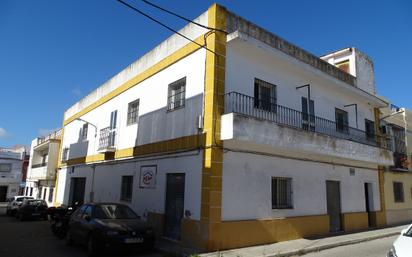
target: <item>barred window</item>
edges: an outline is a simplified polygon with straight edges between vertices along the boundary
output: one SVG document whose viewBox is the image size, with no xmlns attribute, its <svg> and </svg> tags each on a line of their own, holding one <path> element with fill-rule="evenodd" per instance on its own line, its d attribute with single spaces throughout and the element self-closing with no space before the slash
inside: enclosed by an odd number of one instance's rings
<svg viewBox="0 0 412 257">
<path fill-rule="evenodd" d="M 136 100 L 128 104 L 127 122 L 127 126 L 128 125 L 136 124 L 138 122 L 139 108 L 139 99 Z"/>
<path fill-rule="evenodd" d="M 133 176 L 122 176 L 121 193 L 121 200 L 126 201 L 130 201 L 132 200 L 133 186 Z"/>
<path fill-rule="evenodd" d="M 254 85 L 254 107 L 259 109 L 266 110 L 264 111 L 276 112 L 276 106 L 277 102 L 276 95 L 276 85 L 274 85 L 265 81 L 255 78 Z"/>
<path fill-rule="evenodd" d="M 272 209 L 291 209 L 293 208 L 292 197 L 292 179 L 288 178 L 272 177 Z"/>
<path fill-rule="evenodd" d="M 185 95 L 186 77 L 183 78 L 170 84 L 169 83 L 168 92 L 168 111 L 173 110 L 185 106 Z"/>
<path fill-rule="evenodd" d="M 403 183 L 401 182 L 393 182 L 394 202 L 404 202 L 404 196 Z"/>
</svg>

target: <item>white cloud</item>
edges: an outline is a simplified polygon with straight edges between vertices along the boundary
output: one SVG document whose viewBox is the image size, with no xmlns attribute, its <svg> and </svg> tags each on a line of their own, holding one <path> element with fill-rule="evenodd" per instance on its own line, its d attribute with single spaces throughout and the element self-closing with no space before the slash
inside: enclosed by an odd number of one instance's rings
<svg viewBox="0 0 412 257">
<path fill-rule="evenodd" d="M 46 136 L 55 131 L 59 129 L 59 128 L 48 129 L 44 128 L 40 128 L 38 131 L 38 135 L 41 137 L 42 137 Z"/>
<path fill-rule="evenodd" d="M 0 138 L 6 138 L 8 135 L 8 133 L 4 128 L 0 127 Z"/>
</svg>

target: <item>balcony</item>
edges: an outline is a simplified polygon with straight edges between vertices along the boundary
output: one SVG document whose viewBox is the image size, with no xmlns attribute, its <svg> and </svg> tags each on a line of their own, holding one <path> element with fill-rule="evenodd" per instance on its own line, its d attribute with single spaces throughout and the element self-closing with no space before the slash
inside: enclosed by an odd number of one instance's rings
<svg viewBox="0 0 412 257">
<path fill-rule="evenodd" d="M 349 126 L 345 124 L 336 122 L 271 103 L 258 101 L 252 97 L 235 92 L 225 94 L 225 113 L 222 117 L 222 128 L 221 135 L 222 139 L 227 141 L 225 145 L 237 147 L 244 147 L 267 152 L 280 153 L 292 156 L 306 156 L 311 159 L 314 155 L 321 156 L 320 160 L 342 159 L 355 161 L 393 165 L 390 138 L 383 138 Z"/>
<path fill-rule="evenodd" d="M 52 139 L 55 139 L 60 140 L 62 135 L 62 130 L 58 130 L 56 131 L 55 131 L 44 137 L 41 137 L 37 138 L 37 144 L 36 146 L 40 145 Z"/>
<path fill-rule="evenodd" d="M 45 180 L 52 179 L 54 176 L 49 175 L 52 173 L 47 172 L 50 170 L 47 165 L 39 164 L 35 164 L 34 166 L 33 164 L 28 175 L 27 180 L 36 181 L 41 180 Z"/>
<path fill-rule="evenodd" d="M 116 137 L 116 133 L 115 129 L 108 127 L 105 128 L 100 130 L 99 145 L 98 151 L 101 152 L 113 152 L 116 150 L 115 143 Z"/>
<path fill-rule="evenodd" d="M 39 168 L 39 167 L 43 167 L 47 166 L 47 162 L 44 163 L 37 164 L 33 164 L 32 166 L 32 169 Z"/>
</svg>

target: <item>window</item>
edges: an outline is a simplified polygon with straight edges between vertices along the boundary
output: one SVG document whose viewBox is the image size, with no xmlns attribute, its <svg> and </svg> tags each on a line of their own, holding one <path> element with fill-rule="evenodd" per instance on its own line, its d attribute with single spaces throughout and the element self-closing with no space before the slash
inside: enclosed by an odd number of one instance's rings
<svg viewBox="0 0 412 257">
<path fill-rule="evenodd" d="M 272 209 L 289 209 L 293 208 L 292 199 L 292 179 L 290 178 L 286 178 L 272 177 Z"/>
<path fill-rule="evenodd" d="M 372 140 L 376 139 L 375 138 L 375 123 L 373 121 L 366 119 L 365 120 L 365 132 L 367 139 Z"/>
<path fill-rule="evenodd" d="M 133 176 L 122 176 L 121 193 L 121 200 L 126 201 L 131 201 L 132 197 L 133 189 Z"/>
<path fill-rule="evenodd" d="M 53 198 L 54 188 L 50 188 L 49 191 L 48 202 L 52 202 L 53 200 Z"/>
<path fill-rule="evenodd" d="M 316 131 L 315 130 L 315 117 L 314 104 L 314 100 L 310 100 L 309 111 L 308 108 L 308 101 L 306 97 L 302 97 L 301 101 L 302 103 L 302 128 L 306 130 Z"/>
<path fill-rule="evenodd" d="M 80 134 L 81 140 L 87 140 L 88 130 L 88 123 L 87 123 L 83 124 L 83 125 L 81 129 L 81 133 Z"/>
<path fill-rule="evenodd" d="M 277 101 L 276 96 L 276 85 L 271 84 L 262 80 L 255 78 L 254 87 L 254 107 L 260 109 L 273 112 L 276 112 L 276 105 Z"/>
<path fill-rule="evenodd" d="M 346 111 L 336 108 L 335 109 L 336 131 L 343 133 L 349 133 L 348 114 Z"/>
<path fill-rule="evenodd" d="M 403 183 L 399 182 L 393 182 L 394 202 L 404 202 L 404 196 Z"/>
<path fill-rule="evenodd" d="M 41 199 L 45 200 L 46 198 L 47 188 L 43 188 L 43 198 Z"/>
<path fill-rule="evenodd" d="M 68 159 L 69 149 L 70 148 L 67 147 L 63 148 L 62 153 L 62 162 L 66 162 Z"/>
<path fill-rule="evenodd" d="M 87 217 L 92 217 L 92 208 L 89 204 L 85 209 L 83 215 L 82 213 L 82 218 L 85 219 Z"/>
<path fill-rule="evenodd" d="M 127 122 L 127 125 L 131 125 L 136 123 L 138 122 L 139 108 L 139 99 L 137 100 L 132 102 L 128 104 Z"/>
<path fill-rule="evenodd" d="M 169 83 L 168 92 L 168 111 L 173 110 L 185 106 L 185 95 L 186 77 L 177 81 L 170 84 Z"/>
<path fill-rule="evenodd" d="M 0 163 L 0 172 L 10 172 L 11 170 L 12 164 L 10 163 Z"/>
<path fill-rule="evenodd" d="M 342 61 L 335 64 L 336 67 L 348 73 L 350 73 L 349 60 L 344 60 L 346 61 Z"/>
<path fill-rule="evenodd" d="M 33 196 L 33 187 L 30 187 L 30 196 Z"/>
</svg>

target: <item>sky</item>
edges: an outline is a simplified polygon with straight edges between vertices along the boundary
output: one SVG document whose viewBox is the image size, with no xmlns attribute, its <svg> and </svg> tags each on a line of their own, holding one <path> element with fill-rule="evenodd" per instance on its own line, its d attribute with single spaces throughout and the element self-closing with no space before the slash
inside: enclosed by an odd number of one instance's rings
<svg viewBox="0 0 412 257">
<path fill-rule="evenodd" d="M 0 146 L 7 147 L 17 144 L 29 145 L 32 139 L 59 128 L 62 124 L 64 111 L 90 92 L 106 81 L 171 35 L 171 32 L 134 12 L 114 0 L 0 0 Z M 390 99 L 397 105 L 412 109 L 412 0 L 349 0 L 345 1 L 317 0 L 294 0 L 282 1 L 256 0 L 252 1 L 234 0 L 216 1 L 229 9 L 294 44 L 301 47 L 318 56 L 338 49 L 355 46 L 374 60 L 377 93 Z M 151 0 L 155 3 L 192 19 L 204 12 L 215 1 L 203 0 Z M 155 16 L 160 20 L 177 29 L 183 27 L 185 22 L 150 7 L 139 0 L 128 0 L 127 2 Z"/>
</svg>

